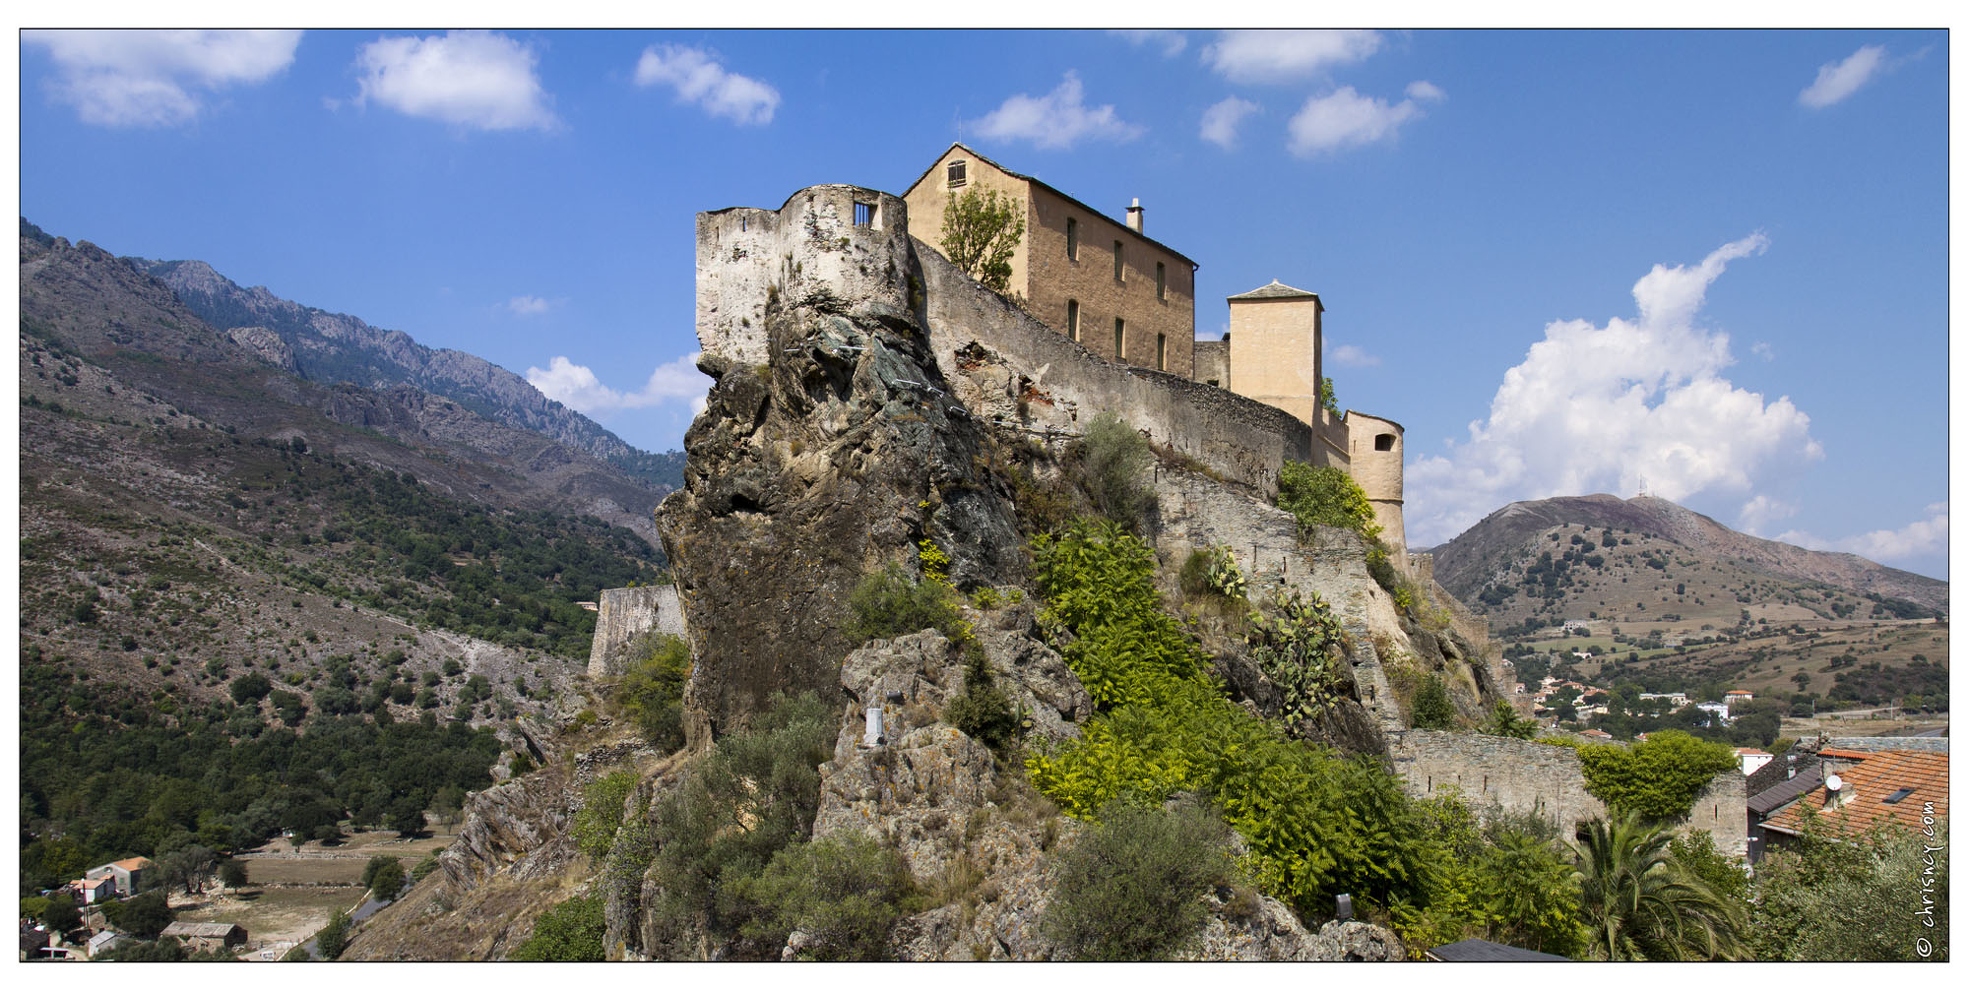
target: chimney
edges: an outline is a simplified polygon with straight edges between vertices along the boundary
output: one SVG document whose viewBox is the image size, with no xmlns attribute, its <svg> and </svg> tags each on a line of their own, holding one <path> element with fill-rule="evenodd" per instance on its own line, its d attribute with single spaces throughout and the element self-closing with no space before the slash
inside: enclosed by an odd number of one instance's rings
<svg viewBox="0 0 1969 991">
<path fill-rule="evenodd" d="M 1139 198 L 1134 198 L 1131 205 L 1127 211 L 1127 224 L 1128 228 L 1138 233 L 1143 232 L 1143 209 L 1140 204 Z"/>
</svg>

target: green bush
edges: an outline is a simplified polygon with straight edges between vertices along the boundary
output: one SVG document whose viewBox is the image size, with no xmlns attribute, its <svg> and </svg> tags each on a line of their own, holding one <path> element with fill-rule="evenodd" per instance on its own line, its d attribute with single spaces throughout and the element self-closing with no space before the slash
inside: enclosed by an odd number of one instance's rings
<svg viewBox="0 0 1969 991">
<path fill-rule="evenodd" d="M 606 932 L 605 899 L 599 895 L 567 899 L 544 913 L 536 921 L 529 937 L 512 952 L 509 959 L 516 961 L 547 962 L 580 962 L 605 960 L 604 941 Z"/>
<path fill-rule="evenodd" d="M 582 808 L 575 814 L 572 831 L 579 848 L 597 862 L 606 857 L 623 822 L 625 802 L 637 783 L 637 775 L 628 771 L 618 771 L 594 781 L 584 789 Z"/>
<path fill-rule="evenodd" d="M 725 736 L 680 785 L 652 808 L 646 828 L 619 842 L 607 868 L 614 883 L 654 892 L 644 903 L 649 953 L 671 959 L 699 959 L 708 944 L 727 959 L 776 959 L 779 948 L 768 939 L 744 937 L 746 924 L 757 924 L 764 909 L 744 895 L 746 882 L 760 874 L 778 851 L 810 835 L 820 793 L 819 763 L 831 757 L 838 727 L 835 708 L 811 693 L 792 698 L 776 695 L 750 728 Z"/>
<path fill-rule="evenodd" d="M 1277 506 L 1295 515 L 1303 533 L 1309 533 L 1315 525 L 1351 530 L 1370 542 L 1376 539 L 1382 529 L 1375 522 L 1372 507 L 1360 486 L 1343 470 L 1331 467 L 1315 467 L 1305 462 L 1287 461 L 1282 465 L 1279 475 Z"/>
<path fill-rule="evenodd" d="M 947 703 L 944 719 L 961 731 L 1001 753 L 1014 742 L 1019 730 L 1019 721 L 1005 695 L 996 685 L 983 650 L 974 640 L 964 645 L 966 667 L 964 687 L 960 694 Z"/>
<path fill-rule="evenodd" d="M 1253 660 L 1281 691 L 1281 717 L 1288 727 L 1303 719 L 1316 717 L 1341 700 L 1344 688 L 1341 657 L 1342 633 L 1339 622 L 1315 592 L 1309 602 L 1295 589 L 1291 593 L 1275 592 L 1274 617 L 1253 611 L 1249 621 L 1247 639 Z"/>
<path fill-rule="evenodd" d="M 949 586 L 938 581 L 913 579 L 900 565 L 891 564 L 880 571 L 864 577 L 850 594 L 849 604 L 852 615 L 846 632 L 857 642 L 895 637 L 934 628 L 953 640 L 968 639 L 969 631 L 954 601 L 955 595 Z"/>
<path fill-rule="evenodd" d="M 1500 699 L 1495 703 L 1483 730 L 1485 734 L 1529 740 L 1536 735 L 1538 724 L 1534 719 L 1519 716 L 1508 701 Z"/>
<path fill-rule="evenodd" d="M 363 876 L 363 883 L 379 901 L 394 901 L 405 886 L 406 878 L 400 860 L 394 856 L 385 854 L 371 857 L 366 866 Z"/>
<path fill-rule="evenodd" d="M 652 632 L 631 643 L 624 672 L 612 689 L 611 696 L 627 718 L 635 724 L 646 741 L 661 752 L 673 752 L 683 746 L 682 695 L 692 665 L 688 646 L 680 637 Z"/>
<path fill-rule="evenodd" d="M 1113 961 L 1162 960 L 1186 948 L 1199 933 L 1209 915 L 1202 898 L 1212 886 L 1231 880 L 1232 862 L 1227 846 L 1228 830 L 1211 810 L 1190 802 L 1179 803 L 1172 811 L 1117 801 L 1102 808 L 1097 824 L 1072 846 L 1057 855 L 1057 881 L 1042 922 L 1042 931 L 1076 960 Z"/>
<path fill-rule="evenodd" d="M 1696 797 L 1718 773 L 1739 766 L 1732 747 L 1700 739 L 1675 729 L 1652 733 L 1647 741 L 1633 745 L 1593 744 L 1576 747 L 1583 766 L 1587 791 L 1604 802 L 1615 815 L 1634 815 L 1645 822 L 1660 823 L 1687 816 Z"/>
<path fill-rule="evenodd" d="M 1445 730 L 1452 728 L 1456 717 L 1456 710 L 1445 684 L 1439 675 L 1430 673 L 1417 688 L 1411 703 L 1411 726 L 1416 729 Z"/>
<path fill-rule="evenodd" d="M 779 850 L 761 874 L 743 884 L 743 895 L 763 910 L 745 926 L 747 936 L 763 945 L 783 944 L 795 929 L 807 936 L 800 958 L 831 961 L 883 959 L 889 935 L 911 892 L 910 874 L 899 852 L 862 834 L 837 834 L 809 843 L 798 843 Z"/>
<path fill-rule="evenodd" d="M 1081 483 L 1097 512 L 1134 532 L 1141 532 L 1155 506 L 1155 493 L 1143 476 L 1155 459 L 1147 440 L 1134 428 L 1110 412 L 1102 412 L 1091 420 L 1076 447 Z"/>
<path fill-rule="evenodd" d="M 352 923 L 346 913 L 336 913 L 322 930 L 318 932 L 314 940 L 316 952 L 322 960 L 336 960 L 346 948 L 350 937 Z"/>
</svg>

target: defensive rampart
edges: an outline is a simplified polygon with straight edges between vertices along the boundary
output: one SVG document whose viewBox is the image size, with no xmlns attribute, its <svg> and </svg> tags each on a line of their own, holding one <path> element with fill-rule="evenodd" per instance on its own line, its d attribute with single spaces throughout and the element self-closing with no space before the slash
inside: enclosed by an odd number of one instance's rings
<svg viewBox="0 0 1969 991">
<path fill-rule="evenodd" d="M 602 590 L 599 595 L 597 621 L 588 667 L 589 676 L 598 678 L 620 674 L 623 650 L 637 637 L 651 630 L 682 637 L 686 635 L 682 604 L 674 585 L 654 585 Z"/>
</svg>

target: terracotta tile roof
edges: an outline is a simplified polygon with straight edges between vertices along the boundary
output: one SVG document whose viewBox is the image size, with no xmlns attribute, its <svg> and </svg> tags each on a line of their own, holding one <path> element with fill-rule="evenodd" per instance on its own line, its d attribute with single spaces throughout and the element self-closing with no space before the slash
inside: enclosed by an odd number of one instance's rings
<svg viewBox="0 0 1969 991">
<path fill-rule="evenodd" d="M 151 866 L 151 862 L 147 857 L 138 856 L 114 862 L 110 865 L 128 871 L 143 869 Z"/>
<path fill-rule="evenodd" d="M 1924 806 L 1932 802 L 1936 819 L 1948 815 L 1948 758 L 1946 754 L 1910 751 L 1887 751 L 1855 755 L 1859 761 L 1848 767 L 1831 769 L 1846 782 L 1842 791 L 1852 796 L 1832 811 L 1824 808 L 1826 793 L 1822 784 L 1804 793 L 1801 798 L 1780 810 L 1764 822 L 1766 828 L 1794 834 L 1802 831 L 1808 809 L 1817 812 L 1820 824 L 1835 834 L 1847 835 L 1866 831 L 1891 820 L 1915 831 L 1921 831 Z M 1821 756 L 1845 756 L 1844 752 L 1821 751 Z"/>
</svg>

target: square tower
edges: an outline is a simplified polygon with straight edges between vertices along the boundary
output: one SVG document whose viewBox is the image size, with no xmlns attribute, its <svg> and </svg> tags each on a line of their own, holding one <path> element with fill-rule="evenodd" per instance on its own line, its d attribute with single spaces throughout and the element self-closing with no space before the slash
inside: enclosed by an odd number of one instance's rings
<svg viewBox="0 0 1969 991">
<path fill-rule="evenodd" d="M 1319 385 L 1322 375 L 1322 304 L 1318 294 L 1273 282 L 1248 292 L 1228 297 L 1229 319 L 1228 380 L 1219 384 L 1231 391 L 1287 411 L 1312 426 L 1320 427 Z"/>
</svg>

